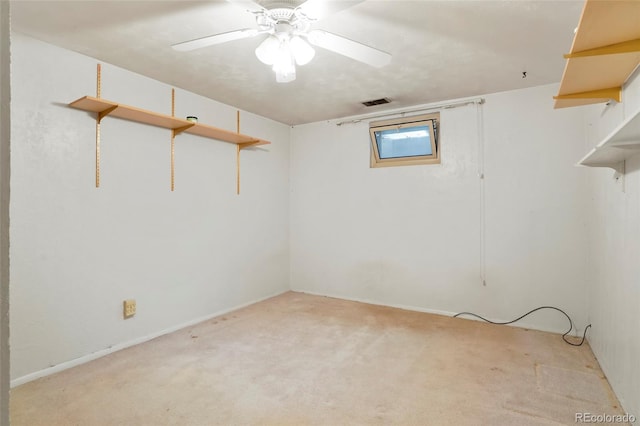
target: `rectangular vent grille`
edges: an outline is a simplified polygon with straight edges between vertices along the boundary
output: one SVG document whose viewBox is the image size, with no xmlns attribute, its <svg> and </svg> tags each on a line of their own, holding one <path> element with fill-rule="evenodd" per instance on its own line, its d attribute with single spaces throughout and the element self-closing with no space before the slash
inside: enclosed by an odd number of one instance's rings
<svg viewBox="0 0 640 426">
<path fill-rule="evenodd" d="M 384 104 L 390 103 L 390 100 L 387 98 L 381 98 L 379 99 L 362 102 L 363 105 L 367 107 Z"/>
</svg>

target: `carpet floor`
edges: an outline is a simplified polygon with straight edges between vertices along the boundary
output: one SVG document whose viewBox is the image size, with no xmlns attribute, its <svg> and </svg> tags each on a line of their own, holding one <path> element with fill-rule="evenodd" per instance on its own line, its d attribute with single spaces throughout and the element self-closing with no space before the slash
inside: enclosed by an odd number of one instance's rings
<svg viewBox="0 0 640 426">
<path fill-rule="evenodd" d="M 619 404 L 587 343 L 578 348 L 565 344 L 560 335 L 291 292 L 12 389 L 11 397 L 12 426 L 93 425 L 371 425 L 544 425 L 575 424 L 576 413 L 623 414 Z"/>
</svg>

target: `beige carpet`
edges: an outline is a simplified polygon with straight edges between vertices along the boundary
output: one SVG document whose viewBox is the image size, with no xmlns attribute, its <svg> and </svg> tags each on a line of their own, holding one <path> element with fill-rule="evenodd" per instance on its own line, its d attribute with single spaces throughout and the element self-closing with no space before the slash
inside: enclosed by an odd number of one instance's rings
<svg viewBox="0 0 640 426">
<path fill-rule="evenodd" d="M 11 409 L 12 426 L 61 425 L 346 425 L 355 424 L 436 425 L 540 425 L 575 424 L 575 412 L 622 414 L 620 407 L 588 345 L 572 348 L 558 335 L 290 292 L 277 297 L 19 387 L 12 390 Z"/>
</svg>

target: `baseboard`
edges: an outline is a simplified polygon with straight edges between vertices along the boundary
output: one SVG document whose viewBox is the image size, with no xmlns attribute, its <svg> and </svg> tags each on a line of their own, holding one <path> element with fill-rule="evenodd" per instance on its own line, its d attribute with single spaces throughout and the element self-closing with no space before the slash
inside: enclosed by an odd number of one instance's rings
<svg viewBox="0 0 640 426">
<path fill-rule="evenodd" d="M 121 350 L 146 342 L 153 339 L 211 319 L 285 293 L 289 291 L 300 293 L 345 300 L 412 311 L 421 312 L 451 317 L 457 313 L 409 305 L 384 303 L 375 300 L 349 297 L 347 296 L 293 289 L 287 289 L 259 299 L 254 300 L 223 310 L 147 335 L 108 347 L 99 351 L 34 372 L 10 381 L 11 388 L 24 384 L 91 361 Z M 562 334 L 567 330 L 552 329 L 525 322 L 520 322 L 509 326 Z M 492 321 L 503 322 L 508 320 L 489 317 Z M 480 321 L 479 319 L 472 317 L 466 317 L 465 319 Z"/>
<path fill-rule="evenodd" d="M 124 349 L 143 343 L 156 338 L 194 325 L 248 306 L 291 291 L 287 289 L 265 297 L 251 301 L 201 317 L 188 321 L 166 329 L 128 341 L 120 343 L 87 355 L 77 358 L 22 376 L 10 381 L 11 388 L 24 384 L 37 379 L 51 375 L 70 368 L 78 366 L 118 351 Z"/>
<path fill-rule="evenodd" d="M 415 306 L 398 304 L 383 303 L 375 300 L 349 297 L 340 295 L 335 295 L 327 293 L 322 293 L 303 290 L 291 289 L 294 292 L 333 298 L 369 304 L 373 305 L 391 307 L 406 310 L 433 314 L 451 317 L 459 312 L 451 312 L 442 310 L 438 310 Z M 566 328 L 561 330 L 557 328 L 540 327 L 538 325 L 526 322 L 520 322 L 512 324 L 508 324 L 509 326 L 540 331 L 548 332 L 556 334 L 563 334 L 566 332 Z M 497 322 L 506 322 L 512 319 L 487 318 L 492 321 Z M 482 321 L 480 319 L 470 316 L 460 318 L 478 321 Z"/>
</svg>

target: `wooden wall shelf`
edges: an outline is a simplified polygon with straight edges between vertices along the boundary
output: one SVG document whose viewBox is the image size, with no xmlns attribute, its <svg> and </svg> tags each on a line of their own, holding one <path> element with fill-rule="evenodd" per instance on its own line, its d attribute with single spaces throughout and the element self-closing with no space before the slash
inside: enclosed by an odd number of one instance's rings
<svg viewBox="0 0 640 426">
<path fill-rule="evenodd" d="M 107 116 L 115 117 L 137 122 L 174 130 L 178 133 L 188 133 L 212 139 L 240 145 L 241 149 L 246 147 L 270 144 L 270 142 L 264 140 L 199 123 L 194 123 L 187 120 L 134 107 L 99 98 L 89 96 L 85 96 L 69 104 L 69 106 L 82 110 L 99 114 L 101 118 Z"/>
<path fill-rule="evenodd" d="M 628 158 L 635 155 L 640 154 L 640 109 L 636 114 L 630 117 L 622 123 L 615 129 L 580 161 L 579 164 L 584 166 L 599 167 L 610 167 L 621 173 L 624 173 L 624 161 Z"/>
<path fill-rule="evenodd" d="M 175 88 L 171 92 L 171 115 L 162 114 L 107 100 L 101 98 L 101 64 L 97 63 L 96 97 L 85 96 L 70 103 L 68 106 L 95 114 L 96 128 L 95 181 L 96 188 L 100 188 L 100 163 L 101 153 L 100 128 L 102 119 L 109 116 L 128 120 L 164 128 L 171 130 L 170 145 L 170 188 L 173 192 L 175 188 L 175 137 L 182 133 L 188 133 L 237 145 L 236 146 L 236 193 L 240 195 L 240 154 L 242 149 L 271 143 L 268 141 L 241 134 L 240 129 L 240 111 L 236 111 L 237 131 L 233 132 L 175 117 Z"/>
<path fill-rule="evenodd" d="M 613 1 L 587 0 L 584 7 L 570 53 L 564 56 L 567 60 L 558 94 L 555 98 L 555 108 L 560 108 L 606 102 L 612 99 L 620 103 L 623 85 L 640 62 L 640 1 Z"/>
</svg>

